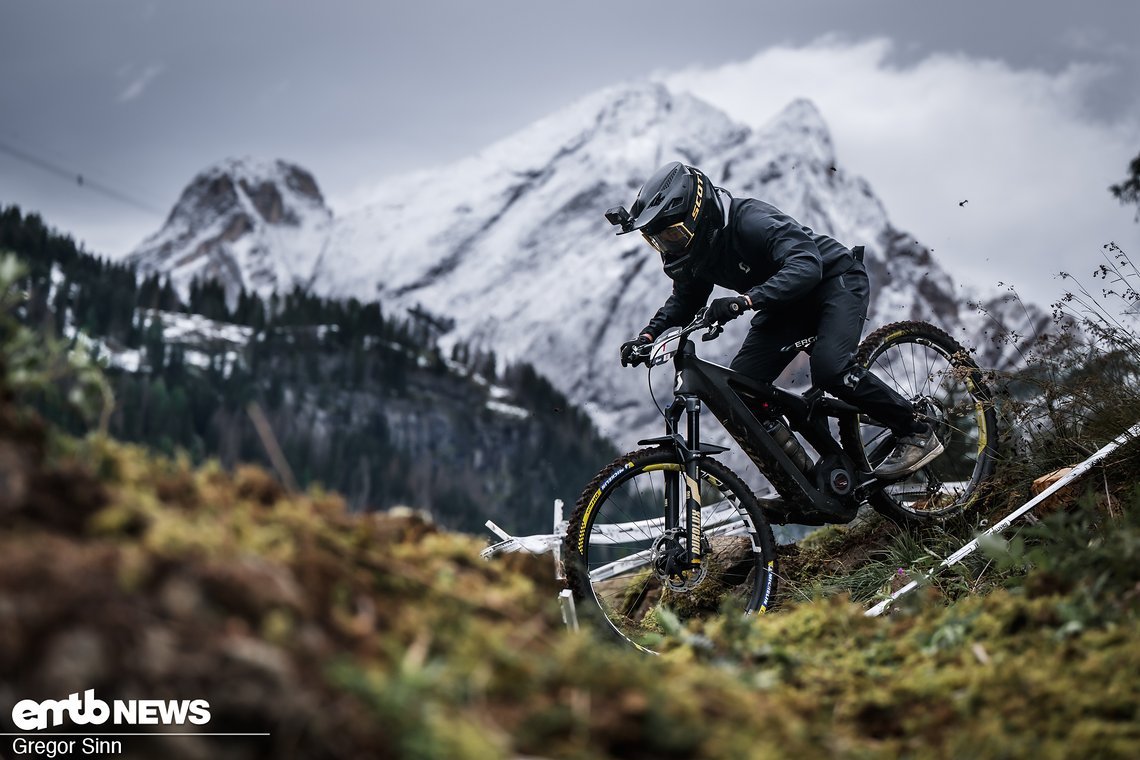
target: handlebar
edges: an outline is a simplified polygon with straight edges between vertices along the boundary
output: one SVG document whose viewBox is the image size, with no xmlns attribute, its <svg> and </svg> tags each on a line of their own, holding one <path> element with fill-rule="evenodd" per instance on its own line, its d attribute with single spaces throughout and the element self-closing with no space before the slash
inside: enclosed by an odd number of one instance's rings
<svg viewBox="0 0 1140 760">
<path fill-rule="evenodd" d="M 682 344 L 689 335 L 707 327 L 707 333 L 701 337 L 703 341 L 714 340 L 724 332 L 724 326 L 719 323 L 705 324 L 705 317 L 708 307 L 702 307 L 696 314 L 690 324 L 676 332 L 668 332 L 664 333 L 651 343 L 635 347 L 633 351 L 634 357 L 641 359 L 648 363 L 651 358 L 665 343 L 676 340 Z"/>
</svg>

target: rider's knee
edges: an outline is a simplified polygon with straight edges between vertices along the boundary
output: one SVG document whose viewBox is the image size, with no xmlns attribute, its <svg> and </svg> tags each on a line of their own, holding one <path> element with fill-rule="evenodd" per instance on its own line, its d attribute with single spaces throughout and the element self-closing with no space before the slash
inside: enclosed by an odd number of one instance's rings
<svg viewBox="0 0 1140 760">
<path fill-rule="evenodd" d="M 834 392 L 853 387 L 861 378 L 863 373 L 861 368 L 851 362 L 849 357 L 833 357 L 825 355 L 813 355 L 810 365 L 813 384 L 821 389 Z"/>
<path fill-rule="evenodd" d="M 730 363 L 729 368 L 734 371 L 754 379 L 759 373 L 754 361 L 752 361 L 747 357 L 738 354 Z"/>
</svg>

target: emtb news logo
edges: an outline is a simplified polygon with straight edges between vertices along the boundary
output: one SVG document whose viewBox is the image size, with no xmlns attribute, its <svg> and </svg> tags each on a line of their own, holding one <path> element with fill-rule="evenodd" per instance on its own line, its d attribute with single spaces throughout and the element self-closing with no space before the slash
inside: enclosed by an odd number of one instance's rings
<svg viewBox="0 0 1140 760">
<path fill-rule="evenodd" d="M 200 699 L 175 701 L 153 700 L 115 700 L 110 704 L 95 697 L 95 690 L 85 690 L 81 698 L 79 693 L 72 693 L 66 699 L 37 701 L 28 699 L 19 701 L 12 709 L 12 720 L 16 727 L 24 731 L 41 730 L 62 725 L 66 717 L 75 725 L 101 725 L 110 722 L 116 725 L 204 725 L 210 721 L 209 702 Z"/>
</svg>

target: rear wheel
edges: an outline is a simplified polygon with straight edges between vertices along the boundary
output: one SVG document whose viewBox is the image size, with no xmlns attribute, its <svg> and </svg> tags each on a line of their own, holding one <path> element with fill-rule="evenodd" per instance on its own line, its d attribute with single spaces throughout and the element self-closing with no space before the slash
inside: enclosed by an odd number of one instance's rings
<svg viewBox="0 0 1140 760">
<path fill-rule="evenodd" d="M 940 329 L 922 322 L 899 322 L 877 329 L 860 344 L 855 360 L 910 401 L 935 428 L 945 450 L 939 457 L 901 482 L 893 483 L 870 497 L 869 502 L 879 512 L 901 524 L 929 524 L 960 515 L 976 502 L 981 484 L 990 476 L 995 463 L 996 415 L 990 393 L 976 364 L 960 344 Z M 843 420 L 840 425 L 841 442 L 859 466 L 874 468 L 886 458 L 897 440 L 887 427 L 861 414 L 858 419 Z"/>
<path fill-rule="evenodd" d="M 567 577 L 582 617 L 596 620 L 609 632 L 644 651 L 655 652 L 665 646 L 674 621 L 715 614 L 726 604 L 751 614 L 767 611 L 776 589 L 776 552 L 771 530 L 752 491 L 732 471 L 716 460 L 704 459 L 700 465 L 702 559 L 700 571 L 673 572 L 671 561 L 682 555 L 688 542 L 685 528 L 666 531 L 664 519 L 667 473 L 683 474 L 683 466 L 675 450 L 654 447 L 624 455 L 599 472 L 580 497 L 570 521 L 563 551 Z"/>
</svg>

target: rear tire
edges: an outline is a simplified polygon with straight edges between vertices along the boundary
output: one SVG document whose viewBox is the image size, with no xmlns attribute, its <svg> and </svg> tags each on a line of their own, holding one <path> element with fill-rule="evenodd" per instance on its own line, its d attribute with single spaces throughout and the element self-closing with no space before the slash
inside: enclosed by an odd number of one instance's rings
<svg viewBox="0 0 1140 760">
<path fill-rule="evenodd" d="M 569 524 L 562 552 L 568 583 L 574 595 L 580 617 L 594 621 L 623 642 L 655 654 L 667 641 L 674 617 L 681 620 L 717 614 L 724 603 L 749 613 L 764 613 L 772 603 L 777 585 L 775 540 L 755 495 L 736 474 L 715 459 L 703 459 L 699 465 L 704 545 L 702 573 L 668 581 L 658 561 L 671 540 L 664 529 L 665 471 L 684 471 L 676 451 L 660 446 L 623 455 L 599 472 L 579 498 Z"/>
<path fill-rule="evenodd" d="M 873 508 L 897 523 L 912 526 L 936 524 L 963 514 L 979 500 L 981 486 L 994 470 L 997 433 L 996 414 L 990 392 L 977 365 L 963 347 L 944 331 L 924 322 L 900 322 L 884 326 L 870 334 L 860 345 L 855 360 L 920 408 L 935 427 L 946 452 L 904 480 L 888 485 L 868 498 Z M 855 419 L 845 419 L 840 422 L 840 441 L 859 466 L 872 470 L 889 454 L 894 438 L 888 429 L 862 415 Z"/>
</svg>

